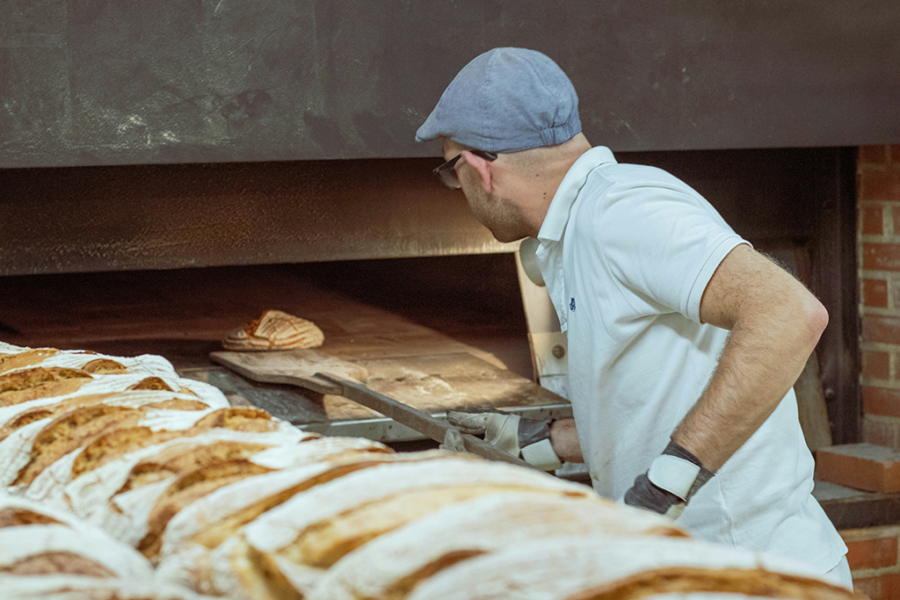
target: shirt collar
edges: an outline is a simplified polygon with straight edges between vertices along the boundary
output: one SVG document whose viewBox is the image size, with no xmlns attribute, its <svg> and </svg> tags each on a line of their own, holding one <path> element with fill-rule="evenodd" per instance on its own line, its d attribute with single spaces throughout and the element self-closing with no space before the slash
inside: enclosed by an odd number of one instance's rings
<svg viewBox="0 0 900 600">
<path fill-rule="evenodd" d="M 585 183 L 590 172 L 602 164 L 617 162 L 608 147 L 598 146 L 584 153 L 572 166 L 563 179 L 552 200 L 538 235 L 538 239 L 542 241 L 559 241 L 567 224 L 571 207 Z"/>
</svg>

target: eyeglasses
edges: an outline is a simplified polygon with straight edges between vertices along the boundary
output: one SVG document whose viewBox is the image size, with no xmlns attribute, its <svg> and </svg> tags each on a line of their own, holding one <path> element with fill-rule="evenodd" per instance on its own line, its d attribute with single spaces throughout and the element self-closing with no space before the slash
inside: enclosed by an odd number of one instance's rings
<svg viewBox="0 0 900 600">
<path fill-rule="evenodd" d="M 443 184 L 452 189 L 459 189 L 461 186 L 455 166 L 462 156 L 462 154 L 458 154 L 457 156 L 441 165 L 432 171 L 433 175 L 439 179 Z M 488 161 L 493 161 L 497 159 L 498 154 L 479 150 L 470 150 L 471 153 Z"/>
</svg>

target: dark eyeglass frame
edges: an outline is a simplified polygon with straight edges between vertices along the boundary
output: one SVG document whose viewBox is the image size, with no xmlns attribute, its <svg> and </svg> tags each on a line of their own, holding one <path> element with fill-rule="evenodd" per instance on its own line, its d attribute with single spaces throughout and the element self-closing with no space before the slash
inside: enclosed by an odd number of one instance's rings
<svg viewBox="0 0 900 600">
<path fill-rule="evenodd" d="M 459 180 L 454 167 L 462 156 L 462 152 L 452 159 L 444 163 L 431 172 L 434 176 L 450 189 L 459 189 L 460 185 Z M 486 160 L 491 162 L 497 159 L 498 154 L 496 153 L 478 150 L 470 150 L 469 152 Z"/>
</svg>

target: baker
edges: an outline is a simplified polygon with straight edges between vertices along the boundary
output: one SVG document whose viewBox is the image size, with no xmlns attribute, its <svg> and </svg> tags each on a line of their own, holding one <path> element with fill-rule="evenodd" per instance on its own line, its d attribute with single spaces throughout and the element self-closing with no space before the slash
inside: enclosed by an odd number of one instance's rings
<svg viewBox="0 0 900 600">
<path fill-rule="evenodd" d="M 828 322 L 826 309 L 801 283 L 738 236 L 701 195 L 669 173 L 656 168 L 618 163 L 608 147 L 592 147 L 581 131 L 577 94 L 564 72 L 547 56 L 525 48 L 497 48 L 475 58 L 457 74 L 417 133 L 418 141 L 442 139 L 445 163 L 434 171 L 447 186 L 462 190 L 476 218 L 501 242 L 537 238 L 536 258 L 568 342 L 569 391 L 575 418 L 548 423 L 499 413 L 451 413 L 451 420 L 466 432 L 484 432 L 491 443 L 549 470 L 563 460 L 587 463 L 595 490 L 601 495 L 678 519 L 699 538 L 796 560 L 851 587 L 845 545 L 812 494 L 814 463 L 800 427 L 793 386 Z"/>
</svg>

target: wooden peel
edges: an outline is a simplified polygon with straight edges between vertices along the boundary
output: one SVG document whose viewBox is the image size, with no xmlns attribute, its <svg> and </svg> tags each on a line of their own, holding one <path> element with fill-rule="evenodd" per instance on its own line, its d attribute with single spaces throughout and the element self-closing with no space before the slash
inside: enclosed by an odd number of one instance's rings
<svg viewBox="0 0 900 600">
<path fill-rule="evenodd" d="M 249 379 L 259 382 L 293 385 L 322 394 L 341 395 L 342 389 L 333 383 L 316 376 L 319 372 L 326 372 L 341 377 L 360 382 L 366 382 L 369 373 L 364 368 L 325 353 L 310 349 L 296 349 L 276 352 L 245 352 L 223 351 L 211 352 L 210 357 L 213 361 L 226 367 Z"/>
<path fill-rule="evenodd" d="M 378 412 L 442 444 L 449 439 L 457 440 L 466 451 L 491 460 L 502 461 L 534 469 L 532 465 L 518 458 L 505 453 L 476 437 L 466 434 L 426 413 L 367 388 L 363 383 L 369 376 L 364 369 L 354 364 L 315 350 L 304 349 L 278 352 L 214 352 L 210 354 L 212 360 L 254 381 L 292 385 L 325 394 L 340 395 Z"/>
</svg>

